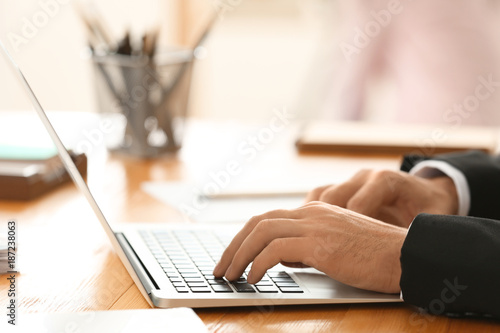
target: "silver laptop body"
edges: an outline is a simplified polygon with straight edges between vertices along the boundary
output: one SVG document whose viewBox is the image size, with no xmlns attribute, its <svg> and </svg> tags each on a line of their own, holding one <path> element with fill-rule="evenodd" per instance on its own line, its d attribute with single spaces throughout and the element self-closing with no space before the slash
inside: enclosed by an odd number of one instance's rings
<svg viewBox="0 0 500 333">
<path fill-rule="evenodd" d="M 278 265 L 268 272 L 261 283 L 254 285 L 246 283 L 244 274 L 238 281 L 231 282 L 214 278 L 210 272 L 226 244 L 241 226 L 182 224 L 167 223 L 160 229 L 158 225 L 134 224 L 127 224 L 122 227 L 111 227 L 72 160 L 23 74 L 1 42 L 0 49 L 25 91 L 54 143 L 65 167 L 79 190 L 85 197 L 98 218 L 114 249 L 142 294 L 151 306 L 162 307 L 220 307 L 307 304 L 401 302 L 399 295 L 377 293 L 358 289 L 340 283 L 313 269 L 291 269 Z M 187 249 L 180 249 L 183 242 L 188 244 Z"/>
</svg>

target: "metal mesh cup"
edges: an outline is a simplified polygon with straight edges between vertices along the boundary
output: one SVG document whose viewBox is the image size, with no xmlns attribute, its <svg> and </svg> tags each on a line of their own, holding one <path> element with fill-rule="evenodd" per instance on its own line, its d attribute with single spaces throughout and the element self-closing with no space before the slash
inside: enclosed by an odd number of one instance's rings
<svg viewBox="0 0 500 333">
<path fill-rule="evenodd" d="M 93 54 L 93 62 L 95 71 L 98 107 L 101 113 L 111 117 L 120 129 L 117 140 L 107 146 L 112 150 L 143 158 L 150 158 L 177 151 L 181 146 L 183 122 L 186 117 L 193 59 L 193 51 L 185 50 L 171 50 L 157 55 L 153 62 L 149 57 L 141 56 L 131 56 L 115 54 Z"/>
</svg>

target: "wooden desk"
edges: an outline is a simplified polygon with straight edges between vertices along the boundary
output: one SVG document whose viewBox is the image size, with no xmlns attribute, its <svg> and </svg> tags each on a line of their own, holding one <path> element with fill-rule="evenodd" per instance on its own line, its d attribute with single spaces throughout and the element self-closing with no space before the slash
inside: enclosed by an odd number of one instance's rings
<svg viewBox="0 0 500 333">
<path fill-rule="evenodd" d="M 71 184 L 31 202 L 0 202 L 0 223 L 13 218 L 17 220 L 20 244 L 18 258 L 21 273 L 17 278 L 18 302 L 21 312 L 57 312 L 148 308 L 147 304 L 111 248 L 97 220 L 84 199 Z M 500 330 L 500 323 L 491 321 L 454 319 L 417 314 L 414 308 L 404 304 L 340 305 L 201 309 L 195 310 L 212 332 L 301 332 L 305 331 L 326 332 L 350 332 L 375 331 L 390 332 L 413 331 L 450 331 L 491 332 Z M 114 156 L 108 157 L 103 168 L 93 175 L 91 168 L 89 181 L 99 181 L 109 194 L 105 204 L 109 220 L 129 222 L 158 222 L 175 219 L 177 215 L 174 210 L 150 197 L 140 189 L 141 182 L 149 180 L 172 180 L 185 179 L 207 171 L 207 165 L 224 165 L 225 161 L 234 158 L 236 146 L 256 130 L 238 131 L 231 127 L 202 126 L 187 133 L 184 149 L 178 156 L 146 161 Z M 275 139 L 264 147 L 255 160 L 266 167 L 268 172 L 283 176 L 291 175 L 301 170 L 337 173 L 361 167 L 397 167 L 399 158 L 395 157 L 362 157 L 297 155 L 292 144 L 293 137 L 286 134 L 276 134 Z M 0 316 L 4 320 L 8 286 L 5 275 L 0 277 Z"/>
</svg>

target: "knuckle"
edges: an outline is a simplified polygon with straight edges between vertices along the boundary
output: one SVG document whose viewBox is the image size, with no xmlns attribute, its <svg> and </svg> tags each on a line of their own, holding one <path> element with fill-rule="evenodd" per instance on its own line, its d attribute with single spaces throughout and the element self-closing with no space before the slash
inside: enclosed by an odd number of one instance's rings
<svg viewBox="0 0 500 333">
<path fill-rule="evenodd" d="M 267 233 L 273 222 L 272 220 L 266 219 L 262 219 L 264 220 L 260 220 L 255 226 L 253 231 L 256 233 Z"/>
<path fill-rule="evenodd" d="M 298 208 L 298 210 L 302 208 L 303 207 L 313 207 L 324 203 L 318 200 L 315 200 L 313 201 L 308 202 L 301 207 Z"/>
<path fill-rule="evenodd" d="M 271 241 L 268 246 L 271 252 L 274 253 L 278 252 L 282 250 L 286 247 L 286 243 L 287 243 L 286 239 L 282 238 L 278 238 Z"/>
<path fill-rule="evenodd" d="M 315 197 L 319 196 L 325 189 L 325 187 L 317 187 L 310 191 L 310 196 Z"/>
<path fill-rule="evenodd" d="M 336 200 L 337 202 L 338 195 L 338 191 L 336 191 L 336 188 L 332 186 L 332 187 L 327 190 L 323 192 L 319 198 L 319 201 L 329 203 L 334 203 Z"/>
<path fill-rule="evenodd" d="M 388 170 L 378 170 L 373 173 L 373 178 L 376 179 L 385 179 L 389 178 L 393 176 L 393 172 Z"/>
<path fill-rule="evenodd" d="M 369 174 L 373 171 L 370 169 L 362 168 L 364 169 L 360 169 L 356 174 L 357 175 L 364 175 Z"/>
<path fill-rule="evenodd" d="M 262 215 L 264 217 L 267 219 L 269 219 L 272 217 L 283 217 L 288 215 L 290 211 L 291 210 L 281 209 L 276 209 L 278 210 L 273 210 L 269 212 Z"/>
<path fill-rule="evenodd" d="M 243 264 L 246 266 L 246 264 L 250 259 L 247 251 L 243 251 L 240 249 L 238 249 L 235 254 L 232 261 L 233 263 L 237 263 L 234 265 L 237 266 Z"/>
<path fill-rule="evenodd" d="M 247 226 L 253 229 L 259 225 L 264 221 L 269 219 L 269 215 L 270 216 L 273 214 L 278 214 L 281 212 L 277 211 L 272 211 L 262 214 L 253 216 L 247 223 Z"/>
<path fill-rule="evenodd" d="M 346 206 L 347 209 L 355 211 L 363 207 L 364 201 L 365 203 L 366 198 L 357 196 L 358 197 L 354 197 L 349 200 Z"/>
<path fill-rule="evenodd" d="M 380 184 L 384 184 L 388 185 L 392 187 L 400 184 L 404 182 L 405 181 L 405 177 L 404 177 L 399 173 L 394 171 L 386 170 L 380 170 L 375 172 L 373 177 L 373 181 Z"/>
<path fill-rule="evenodd" d="M 298 209 L 306 209 L 307 211 L 307 213 L 313 213 L 317 211 L 318 210 L 322 210 L 323 208 L 333 206 L 329 204 L 322 201 L 312 201 L 300 208 Z"/>
<path fill-rule="evenodd" d="M 324 186 L 318 187 L 309 192 L 309 196 L 315 198 L 316 198 L 320 197 L 323 192 L 328 190 L 332 185 L 328 185 Z"/>
<path fill-rule="evenodd" d="M 256 225 L 258 224 L 261 219 L 259 215 L 258 215 L 251 217 L 246 224 L 247 227 L 251 227 L 252 228 Z"/>
</svg>

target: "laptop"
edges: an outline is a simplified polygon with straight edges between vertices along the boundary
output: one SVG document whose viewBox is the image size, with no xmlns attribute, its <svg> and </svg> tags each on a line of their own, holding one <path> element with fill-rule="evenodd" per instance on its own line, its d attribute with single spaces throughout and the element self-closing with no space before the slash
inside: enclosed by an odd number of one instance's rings
<svg viewBox="0 0 500 333">
<path fill-rule="evenodd" d="M 57 149 L 64 166 L 79 190 L 84 196 L 90 205 L 107 235 L 113 248 L 144 297 L 151 306 L 163 308 L 178 307 L 221 307 L 308 304 L 358 303 L 401 302 L 399 295 L 378 293 L 354 288 L 341 283 L 314 269 L 293 269 L 278 265 L 268 271 L 262 280 L 254 286 L 246 282 L 246 271 L 237 281 L 228 281 L 224 278 L 218 279 L 212 275 L 212 271 L 225 248 L 241 226 L 186 224 L 165 223 L 160 229 L 157 224 L 149 227 L 143 224 L 127 224 L 122 228 L 111 227 L 76 167 L 41 105 L 21 71 L 1 42 L 0 49 L 21 84 Z"/>
</svg>

